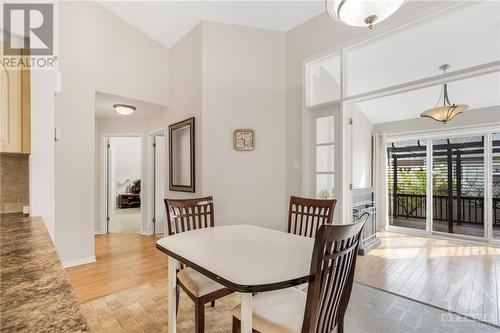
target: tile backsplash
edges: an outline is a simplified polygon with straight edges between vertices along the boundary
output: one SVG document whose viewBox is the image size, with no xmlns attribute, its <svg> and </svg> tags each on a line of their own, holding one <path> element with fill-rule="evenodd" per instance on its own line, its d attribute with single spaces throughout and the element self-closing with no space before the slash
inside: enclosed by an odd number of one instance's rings
<svg viewBox="0 0 500 333">
<path fill-rule="evenodd" d="M 0 153 L 0 213 L 18 213 L 23 211 L 23 206 L 29 206 L 29 155 L 23 154 Z"/>
</svg>

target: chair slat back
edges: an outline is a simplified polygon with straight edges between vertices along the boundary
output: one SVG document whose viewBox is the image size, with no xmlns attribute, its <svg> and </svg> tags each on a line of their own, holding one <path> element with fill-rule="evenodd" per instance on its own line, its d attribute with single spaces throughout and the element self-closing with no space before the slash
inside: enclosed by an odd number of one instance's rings
<svg viewBox="0 0 500 333">
<path fill-rule="evenodd" d="M 314 238 L 320 226 L 324 224 L 331 224 L 333 219 L 333 214 L 337 200 L 333 199 L 316 199 L 304 198 L 292 196 L 290 200 L 288 222 L 288 232 L 299 235 Z"/>
<path fill-rule="evenodd" d="M 324 225 L 320 227 L 316 238 L 311 265 L 311 279 L 309 283 L 302 333 L 329 333 L 339 324 L 339 320 L 343 320 L 349 300 L 352 288 L 356 260 L 361 232 L 369 214 L 365 212 L 356 223 L 348 225 Z"/>
<path fill-rule="evenodd" d="M 177 234 L 178 233 L 202 228 L 213 227 L 214 225 L 214 216 L 213 199 L 210 195 L 210 197 L 187 199 L 164 199 L 167 213 L 167 227 L 169 235 Z"/>
</svg>

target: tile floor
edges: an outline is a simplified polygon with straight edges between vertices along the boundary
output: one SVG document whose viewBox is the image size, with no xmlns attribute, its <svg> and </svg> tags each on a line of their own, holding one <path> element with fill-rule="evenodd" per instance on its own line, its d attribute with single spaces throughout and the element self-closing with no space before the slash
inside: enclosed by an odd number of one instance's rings
<svg viewBox="0 0 500 333">
<path fill-rule="evenodd" d="M 495 332 L 500 333 L 500 329 L 482 324 L 473 320 L 447 313 L 441 310 L 360 284 L 355 283 L 346 320 L 346 333 L 404 333 L 408 332 L 437 333 L 451 332 L 456 333 L 478 333 Z M 93 332 L 167 332 L 167 299 L 166 278 L 142 284 L 137 287 L 107 296 L 82 304 L 82 310 Z M 206 308 L 206 333 L 212 333 L 231 332 L 231 309 L 239 303 L 239 298 L 236 293 L 217 301 L 215 308 Z M 181 292 L 181 298 L 177 326 L 177 333 L 194 332 L 194 305 L 186 295 Z"/>
</svg>

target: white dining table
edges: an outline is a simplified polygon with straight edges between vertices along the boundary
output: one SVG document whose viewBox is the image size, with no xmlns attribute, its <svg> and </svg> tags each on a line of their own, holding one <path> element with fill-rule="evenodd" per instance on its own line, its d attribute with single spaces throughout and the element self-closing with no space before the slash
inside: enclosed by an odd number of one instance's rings
<svg viewBox="0 0 500 333">
<path fill-rule="evenodd" d="M 249 225 L 227 225 L 193 230 L 165 237 L 156 242 L 157 248 L 168 255 L 168 333 L 176 333 L 176 271 L 179 261 L 236 292 L 241 294 L 241 333 L 252 333 L 252 293 L 276 290 L 291 287 L 307 282 L 310 275 L 310 265 L 314 243 L 313 239 L 265 228 Z"/>
</svg>

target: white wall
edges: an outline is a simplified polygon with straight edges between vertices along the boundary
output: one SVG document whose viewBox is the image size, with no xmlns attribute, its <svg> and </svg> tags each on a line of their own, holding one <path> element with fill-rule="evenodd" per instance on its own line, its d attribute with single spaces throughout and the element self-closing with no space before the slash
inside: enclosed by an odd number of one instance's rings
<svg viewBox="0 0 500 333">
<path fill-rule="evenodd" d="M 285 34 L 266 30 L 203 21 L 177 43 L 171 50 L 171 92 L 172 100 L 167 117 L 169 124 L 194 116 L 195 120 L 196 168 L 196 194 L 167 191 L 167 197 L 179 198 L 206 195 L 214 195 L 217 224 L 249 223 L 283 230 L 286 223 L 284 197 L 284 145 Z M 235 152 L 232 146 L 233 131 L 238 128 L 254 128 L 256 136 L 256 149 L 251 152 Z"/>
<path fill-rule="evenodd" d="M 348 110 L 353 121 L 352 126 L 352 180 L 353 188 L 364 188 L 372 186 L 371 178 L 372 160 L 372 139 L 373 125 L 366 115 L 362 112 L 354 105 L 349 105 Z"/>
<path fill-rule="evenodd" d="M 33 70 L 31 73 L 31 143 L 30 166 L 30 202 L 31 216 L 41 216 L 53 241 L 55 241 L 55 234 L 56 230 L 55 223 L 55 165 L 54 120 L 55 115 L 54 106 L 54 72 L 47 70 Z"/>
<path fill-rule="evenodd" d="M 195 193 L 175 192 L 169 190 L 169 185 L 168 172 L 165 186 L 167 198 L 183 198 L 201 196 L 203 192 L 202 187 L 202 166 L 204 162 L 202 156 L 203 145 L 202 136 L 202 123 L 204 119 L 202 112 L 202 38 L 203 34 L 201 22 L 171 48 L 171 74 L 170 78 L 171 84 L 171 101 L 169 109 L 167 113 L 167 121 L 168 125 L 184 120 L 191 117 L 195 117 Z"/>
<path fill-rule="evenodd" d="M 121 96 L 125 96 L 162 105 L 168 105 L 169 97 L 169 51 L 161 45 L 110 13 L 94 2 L 61 2 L 59 19 L 60 69 L 62 77 L 62 93 L 56 96 L 56 124 L 61 130 L 61 139 L 56 145 L 56 179 L 55 183 L 56 203 L 55 219 L 56 233 L 56 246 L 63 264 L 68 265 L 92 261 L 94 256 L 95 203 L 93 199 L 95 192 L 95 142 L 94 97 L 97 90 Z"/>
<path fill-rule="evenodd" d="M 155 136 L 156 150 L 156 154 L 154 162 L 155 164 L 155 174 L 154 178 L 155 182 L 154 188 L 155 192 L 155 234 L 166 233 L 166 225 L 165 216 L 166 210 L 164 202 L 165 194 L 165 188 L 167 173 L 167 168 L 166 163 L 168 162 L 168 158 L 166 155 L 167 150 L 166 145 L 166 136 Z"/>
<path fill-rule="evenodd" d="M 203 29 L 203 194 L 214 194 L 218 224 L 254 224 L 283 230 L 286 223 L 284 196 L 284 156 L 285 138 L 284 117 L 285 87 L 285 33 L 210 22 L 204 22 Z M 238 128 L 252 128 L 255 132 L 255 150 L 248 152 L 234 151 L 232 144 L 233 130 Z"/>
</svg>

